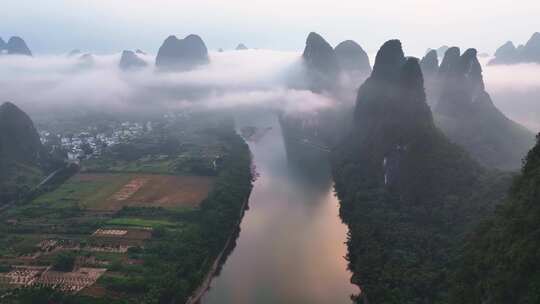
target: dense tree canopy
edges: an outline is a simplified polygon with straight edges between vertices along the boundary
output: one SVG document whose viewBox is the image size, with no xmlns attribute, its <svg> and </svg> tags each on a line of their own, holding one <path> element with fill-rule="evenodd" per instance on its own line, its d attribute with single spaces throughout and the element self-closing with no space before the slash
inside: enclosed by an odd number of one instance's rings
<svg viewBox="0 0 540 304">
<path fill-rule="evenodd" d="M 483 223 L 467 241 L 464 251 L 453 280 L 454 284 L 452 295 L 452 303 L 470 304 L 477 303 L 523 303 L 531 304 L 540 302 L 540 153 L 540 133 L 537 137 L 537 144 L 528 154 L 520 176 L 515 180 L 508 199 L 497 211 L 493 218 Z"/>
<path fill-rule="evenodd" d="M 490 213 L 496 203 L 504 194 L 508 179 L 486 171 L 459 147 L 449 141 L 435 126 L 431 112 L 426 102 L 422 73 L 417 59 L 404 57 L 400 41 L 392 40 L 384 44 L 377 55 L 372 75 L 359 89 L 353 128 L 342 145 L 337 148 L 333 155 L 333 168 L 337 193 L 341 201 L 341 216 L 351 229 L 348 242 L 350 267 L 353 272 L 353 282 L 361 287 L 364 293 L 359 299 L 369 298 L 370 303 L 436 303 L 446 298 L 448 283 L 448 275 L 454 255 L 465 232 L 479 221 L 482 215 Z"/>
</svg>

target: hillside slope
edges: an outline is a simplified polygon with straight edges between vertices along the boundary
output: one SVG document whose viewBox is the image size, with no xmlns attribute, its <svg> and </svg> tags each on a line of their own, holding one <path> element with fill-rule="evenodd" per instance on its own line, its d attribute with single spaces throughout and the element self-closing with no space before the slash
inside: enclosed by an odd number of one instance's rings
<svg viewBox="0 0 540 304">
<path fill-rule="evenodd" d="M 43 176 L 42 166 L 46 160 L 47 156 L 33 123 L 26 113 L 25 113 L 12 103 L 7 102 L 0 105 L 0 205 L 17 198 L 28 191 L 32 187 L 38 183 Z"/>
<path fill-rule="evenodd" d="M 540 259 L 538 254 L 540 250 L 540 136 L 539 133 L 536 145 L 528 154 L 520 176 L 516 179 L 510 192 L 508 200 L 498 209 L 494 217 L 482 225 L 468 240 L 453 281 L 455 283 L 452 294 L 452 303 L 468 304 L 487 303 L 540 303 Z"/>
<path fill-rule="evenodd" d="M 443 299 L 447 288 L 447 278 L 449 263 L 464 233 L 477 223 L 482 215 L 490 214 L 496 202 L 503 196 L 509 179 L 486 171 L 463 150 L 449 141 L 435 125 L 431 111 L 426 102 L 423 79 L 418 60 L 414 58 L 405 58 L 399 40 L 392 40 L 385 43 L 378 52 L 372 74 L 359 89 L 355 113 L 354 126 L 347 138 L 333 153 L 333 171 L 336 191 L 341 203 L 340 215 L 350 230 L 348 258 L 353 275 L 352 281 L 364 291 L 358 301 L 369 299 L 369 303 L 434 303 Z"/>
</svg>

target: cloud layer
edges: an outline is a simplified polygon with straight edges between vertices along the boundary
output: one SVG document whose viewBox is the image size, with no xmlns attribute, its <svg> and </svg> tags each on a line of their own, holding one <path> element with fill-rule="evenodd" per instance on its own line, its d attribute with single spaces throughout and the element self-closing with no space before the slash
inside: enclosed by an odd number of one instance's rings
<svg viewBox="0 0 540 304">
<path fill-rule="evenodd" d="M 484 78 L 487 90 L 490 94 L 496 106 L 510 118 L 520 123 L 530 129 L 536 132 L 540 132 L 540 65 L 536 64 L 521 64 L 517 65 L 508 65 L 484 66 Z"/>
<path fill-rule="evenodd" d="M 291 83 L 297 88 L 306 87 L 304 83 L 304 72 L 299 53 L 264 50 L 249 50 L 211 53 L 211 63 L 189 72 L 175 73 L 160 73 L 153 68 L 154 56 L 142 56 L 150 65 L 142 70 L 123 72 L 118 67 L 120 54 L 93 56 L 91 60 L 85 61 L 77 57 L 49 56 L 32 58 L 7 56 L 0 57 L 0 101 L 13 101 L 31 114 L 64 110 L 137 111 L 141 112 L 177 109 L 210 109 L 261 108 L 284 111 L 288 114 L 314 112 L 334 105 L 335 101 L 331 97 L 300 89 L 291 89 Z M 496 104 L 507 116 L 534 131 L 540 131 L 540 65 L 523 64 L 508 66 L 484 66 L 484 77 L 488 91 Z M 348 101 L 354 100 L 356 88 L 360 85 L 359 80 L 343 77 L 342 82 L 343 90 L 335 95 Z"/>
<path fill-rule="evenodd" d="M 142 70 L 124 72 L 118 68 L 119 54 L 99 56 L 94 55 L 88 60 L 83 60 L 79 57 L 53 56 L 32 58 L 6 56 L 0 57 L 0 100 L 14 102 L 30 112 L 55 110 L 59 108 L 96 109 L 111 111 L 134 111 L 184 109 L 229 109 L 237 107 L 261 107 L 283 110 L 290 113 L 315 111 L 332 105 L 332 99 L 306 90 L 290 89 L 288 83 L 302 83 L 303 72 L 299 53 L 261 50 L 249 50 L 240 52 L 211 53 L 211 63 L 188 72 L 172 73 L 162 73 L 154 70 L 154 56 L 143 56 L 150 65 Z"/>
</svg>

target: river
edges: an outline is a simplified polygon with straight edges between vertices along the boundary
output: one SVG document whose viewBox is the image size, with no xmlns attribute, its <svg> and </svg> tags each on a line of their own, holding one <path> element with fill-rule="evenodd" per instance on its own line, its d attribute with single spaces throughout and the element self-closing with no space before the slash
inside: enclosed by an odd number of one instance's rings
<svg viewBox="0 0 540 304">
<path fill-rule="evenodd" d="M 350 295 L 358 292 L 358 288 L 350 283 L 351 274 L 347 269 L 347 263 L 345 259 L 347 227 L 341 222 L 338 212 L 339 206 L 333 190 L 327 162 L 322 158 L 313 168 L 307 169 L 301 166 L 296 166 L 288 155 L 277 117 L 270 116 L 263 119 L 243 120 L 240 124 L 272 129 L 256 141 L 249 142 L 259 176 L 255 182 L 249 201 L 249 208 L 246 212 L 241 224 L 236 246 L 224 264 L 220 273 L 214 279 L 209 290 L 202 299 L 202 304 L 278 304 L 283 303 L 304 304 L 328 304 L 351 303 Z"/>
</svg>

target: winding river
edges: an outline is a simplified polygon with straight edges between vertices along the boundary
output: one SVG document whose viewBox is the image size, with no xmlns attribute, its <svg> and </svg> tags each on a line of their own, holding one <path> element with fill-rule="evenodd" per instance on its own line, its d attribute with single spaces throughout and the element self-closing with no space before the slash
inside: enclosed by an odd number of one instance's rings
<svg viewBox="0 0 540 304">
<path fill-rule="evenodd" d="M 327 162 L 323 158 L 312 167 L 298 166 L 292 161 L 290 155 L 287 151 L 278 121 L 275 116 L 240 120 L 239 126 L 255 126 L 260 129 L 271 127 L 268 132 L 249 143 L 259 177 L 255 182 L 249 202 L 249 207 L 242 221 L 236 246 L 224 264 L 218 276 L 213 279 L 211 287 L 202 299 L 202 304 L 278 304 L 282 303 L 305 304 L 328 304 L 351 303 L 350 295 L 359 291 L 350 281 L 351 274 L 347 269 L 347 263 L 344 257 L 347 249 L 345 244 L 347 228 L 341 221 L 338 214 L 338 202 L 333 192 L 331 179 Z"/>
</svg>

